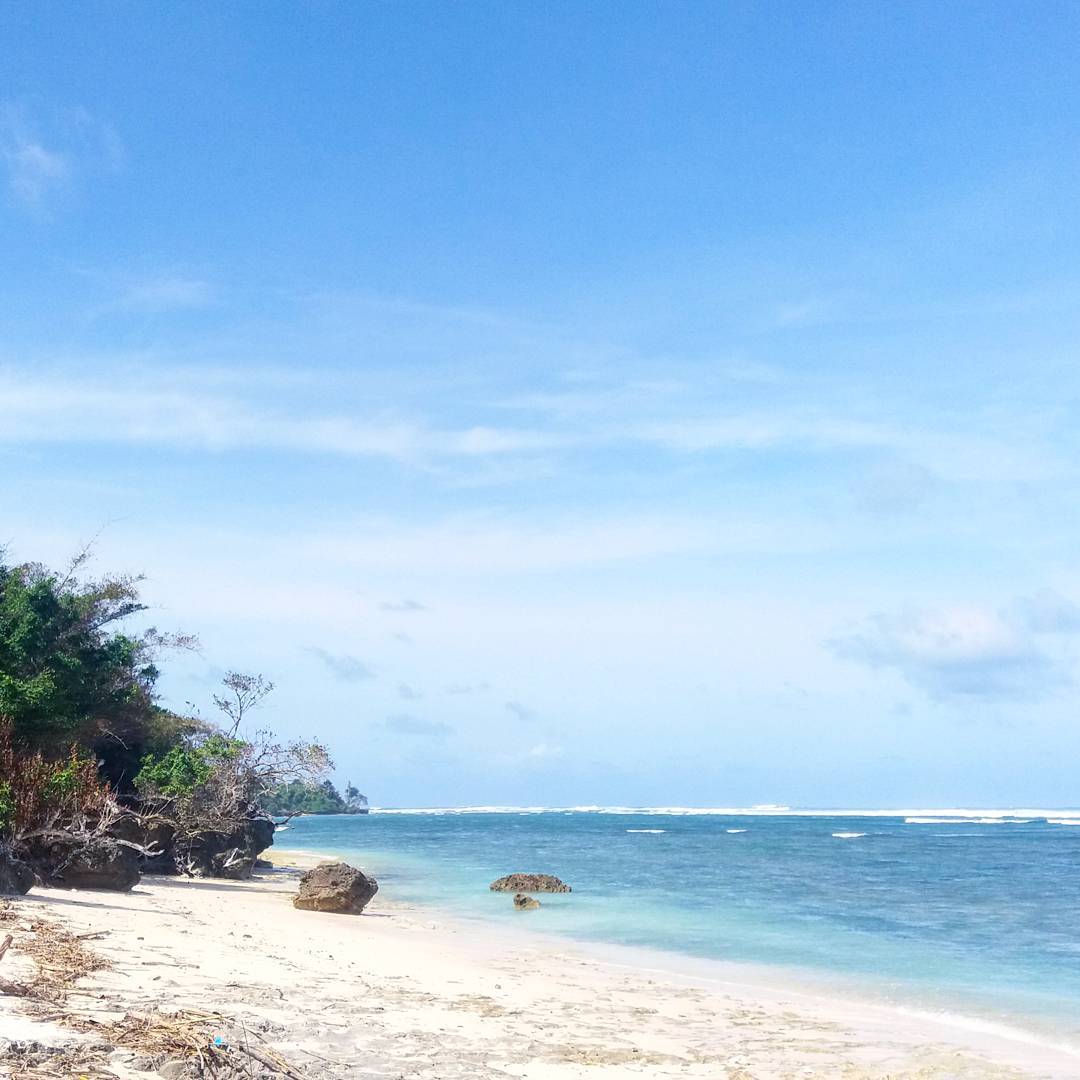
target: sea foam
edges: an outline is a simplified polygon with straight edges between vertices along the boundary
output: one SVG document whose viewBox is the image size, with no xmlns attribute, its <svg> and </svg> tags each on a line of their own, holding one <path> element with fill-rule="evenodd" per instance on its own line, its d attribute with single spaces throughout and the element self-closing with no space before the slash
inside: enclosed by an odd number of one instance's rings
<svg viewBox="0 0 1080 1080">
<path fill-rule="evenodd" d="M 1015 807 L 1011 808 L 899 808 L 895 809 L 867 808 L 793 808 L 779 804 L 764 804 L 747 807 L 625 806 L 616 805 L 536 806 L 479 805 L 475 806 L 417 808 L 371 807 L 372 812 L 384 814 L 421 815 L 508 814 L 591 814 L 637 816 L 681 816 L 882 818 L 904 819 L 909 823 L 971 823 L 990 824 L 1000 820 L 1013 823 L 1052 819 L 1056 824 L 1068 819 L 1080 822 L 1080 809 Z"/>
</svg>

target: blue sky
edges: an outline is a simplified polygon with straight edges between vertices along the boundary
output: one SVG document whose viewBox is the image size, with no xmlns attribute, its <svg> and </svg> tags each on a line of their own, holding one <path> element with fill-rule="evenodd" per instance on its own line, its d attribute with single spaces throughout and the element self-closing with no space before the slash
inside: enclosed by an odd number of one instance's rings
<svg viewBox="0 0 1080 1080">
<path fill-rule="evenodd" d="M 260 719 L 283 734 L 322 733 L 341 770 L 382 805 L 530 803 L 889 805 L 1079 804 L 1080 476 L 1077 345 L 1080 328 L 1080 9 L 1071 4 L 627 4 L 7 5 L 0 14 L 5 56 L 0 75 L 0 533 L 15 557 L 59 561 L 96 533 L 99 565 L 142 572 L 157 624 L 199 632 L 203 651 L 171 662 L 163 688 L 171 704 L 207 703 L 226 668 L 262 671 L 279 686 Z"/>
</svg>

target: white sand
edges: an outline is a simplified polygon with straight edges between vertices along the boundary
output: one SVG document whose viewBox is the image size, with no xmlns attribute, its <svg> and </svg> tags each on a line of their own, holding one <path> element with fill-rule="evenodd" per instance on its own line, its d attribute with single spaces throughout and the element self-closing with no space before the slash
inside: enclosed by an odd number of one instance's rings
<svg viewBox="0 0 1080 1080">
<path fill-rule="evenodd" d="M 220 1011 L 258 1031 L 308 1077 L 554 1080 L 648 1078 L 931 1078 L 1080 1077 L 1080 1057 L 1001 1034 L 968 1030 L 939 1020 L 782 988 L 643 969 L 633 954 L 578 946 L 528 933 L 525 913 L 522 933 L 448 921 L 424 910 L 396 905 L 380 894 L 361 918 L 293 910 L 296 873 L 279 869 L 250 884 L 147 878 L 129 895 L 35 890 L 17 904 L 30 915 L 57 918 L 78 931 L 109 931 L 94 947 L 107 954 L 116 966 L 87 979 L 71 1007 L 120 1012 L 158 1007 Z M 28 1038 L 22 1001 L 0 997 L 0 1037 Z M 31 1026 L 45 1042 L 65 1037 L 49 1025 Z M 21 962 L 14 948 L 5 964 Z"/>
</svg>

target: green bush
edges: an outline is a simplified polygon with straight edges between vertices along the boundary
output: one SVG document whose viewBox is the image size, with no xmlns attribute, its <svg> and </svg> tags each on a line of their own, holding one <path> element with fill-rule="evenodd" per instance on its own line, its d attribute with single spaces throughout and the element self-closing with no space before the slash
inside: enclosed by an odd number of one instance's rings
<svg viewBox="0 0 1080 1080">
<path fill-rule="evenodd" d="M 143 793 L 164 795 L 170 797 L 189 796 L 208 781 L 216 765 L 236 758 L 246 745 L 242 741 L 219 735 L 211 735 L 198 744 L 174 747 L 162 756 L 147 755 L 135 779 L 136 789 Z"/>
</svg>

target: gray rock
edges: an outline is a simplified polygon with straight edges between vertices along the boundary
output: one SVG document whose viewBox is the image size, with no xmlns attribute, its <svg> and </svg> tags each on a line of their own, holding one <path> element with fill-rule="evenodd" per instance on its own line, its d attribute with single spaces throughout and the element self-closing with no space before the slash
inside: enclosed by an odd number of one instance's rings
<svg viewBox="0 0 1080 1080">
<path fill-rule="evenodd" d="M 27 893 L 34 883 L 35 876 L 32 867 L 5 851 L 0 853 L 0 894 L 11 895 L 23 895 Z"/>
<path fill-rule="evenodd" d="M 516 910 L 533 910 L 541 907 L 541 903 L 534 898 L 522 893 L 517 893 L 513 899 L 513 903 Z"/>
<path fill-rule="evenodd" d="M 552 893 L 571 893 L 571 887 L 553 875 L 530 873 L 514 873 L 498 879 L 490 884 L 489 888 L 494 891 L 521 893 L 541 892 Z"/>
<path fill-rule="evenodd" d="M 353 914 L 360 914 L 378 891 L 377 881 L 355 868 L 343 863 L 321 865 L 306 872 L 300 879 L 298 895 L 293 900 L 294 907 L 303 910 Z"/>
<path fill-rule="evenodd" d="M 45 838 L 37 838 L 27 846 L 26 857 L 43 884 L 50 887 L 80 889 L 98 889 L 116 891 L 129 891 L 140 881 L 139 856 L 136 850 L 107 837 L 83 838 L 72 835 L 55 834 Z"/>
</svg>

